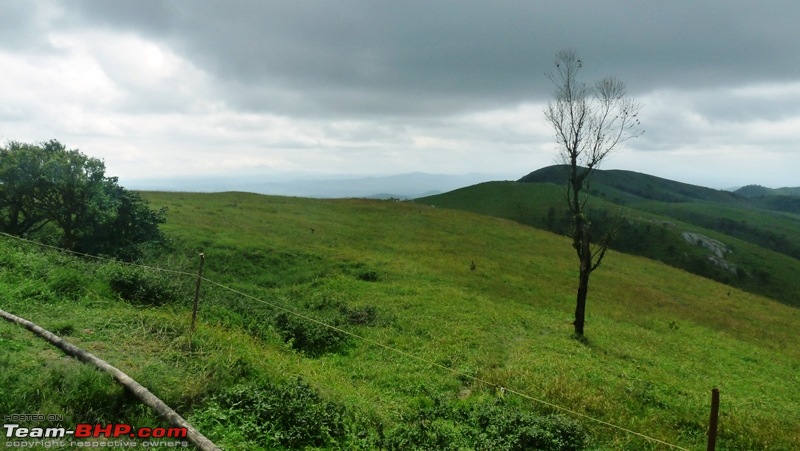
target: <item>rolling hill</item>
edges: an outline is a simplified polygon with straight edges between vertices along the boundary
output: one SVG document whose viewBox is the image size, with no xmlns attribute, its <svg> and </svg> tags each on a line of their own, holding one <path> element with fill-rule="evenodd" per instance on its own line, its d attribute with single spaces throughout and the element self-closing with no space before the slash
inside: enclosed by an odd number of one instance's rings
<svg viewBox="0 0 800 451">
<path fill-rule="evenodd" d="M 774 189 L 765 187 L 758 185 L 748 185 L 734 191 L 736 194 L 743 197 L 754 198 L 758 198 L 768 196 L 800 196 L 800 187 L 787 187 Z"/>
<path fill-rule="evenodd" d="M 150 257 L 148 268 L 69 256 L 3 237 L 0 242 L 0 308 L 30 319 L 107 360 L 147 386 L 224 449 L 572 449 L 657 450 L 667 446 L 627 430 L 692 450 L 705 446 L 710 388 L 720 387 L 723 405 L 718 449 L 791 449 L 800 439 L 796 390 L 800 368 L 800 310 L 639 257 L 612 252 L 590 283 L 586 343 L 570 338 L 576 279 L 575 256 L 568 239 L 509 220 L 409 202 L 288 198 L 239 193 L 142 193 L 155 206 L 168 208 L 164 229 L 173 244 L 168 253 Z M 0 412 L 62 413 L 67 427 L 77 422 L 130 422 L 139 427 L 160 423 L 108 379 L 32 339 L 26 330 L 4 323 L 0 323 Z M 558 199 L 559 188 L 551 185 L 489 183 L 470 188 L 483 191 L 486 208 L 510 187 L 522 207 L 504 203 L 515 214 L 547 214 L 546 201 Z M 199 251 L 206 257 L 198 327 L 191 335 L 188 328 Z M 529 189 L 543 186 L 541 201 L 528 207 Z M 349 335 L 324 327 L 308 318 L 334 325 Z M 660 217 L 640 211 L 642 221 Z M 629 208 L 606 202 L 607 208 Z M 655 234 L 662 225 L 650 222 Z M 627 429 L 610 427 L 591 418 Z"/>
<path fill-rule="evenodd" d="M 624 202 L 645 199 L 666 202 L 686 202 L 709 201 L 727 204 L 739 204 L 743 203 L 739 197 L 727 191 L 712 189 L 661 178 L 631 171 L 617 170 L 596 170 L 592 178 L 591 187 L 593 191 L 611 198 L 619 197 L 615 202 Z M 555 165 L 536 170 L 518 180 L 523 183 L 547 183 L 562 185 L 566 177 L 565 166 Z"/>
<path fill-rule="evenodd" d="M 800 201 L 799 197 L 787 196 L 753 199 L 742 197 L 734 193 L 691 185 L 633 172 L 612 170 L 596 172 L 592 181 L 589 207 L 599 229 L 612 228 L 617 232 L 611 247 L 624 252 L 644 256 L 743 289 L 768 296 L 790 305 L 800 306 L 800 283 L 796 277 L 800 272 L 800 215 L 793 213 L 793 201 Z M 532 173 L 515 182 L 491 182 L 475 185 L 439 195 L 420 198 L 416 202 L 501 217 L 558 233 L 564 233 L 569 223 L 560 183 L 564 180 L 563 168 L 551 166 Z M 772 199 L 784 199 L 776 204 Z"/>
<path fill-rule="evenodd" d="M 791 188 L 782 188 L 769 191 L 769 195 L 763 193 L 756 196 L 746 195 L 750 190 L 743 188 L 736 192 L 708 188 L 661 178 L 631 171 L 617 170 L 596 170 L 591 187 L 592 193 L 619 203 L 650 201 L 674 204 L 708 202 L 750 209 L 757 209 L 800 214 L 800 196 Z M 537 170 L 518 180 L 523 183 L 549 183 L 561 185 L 565 179 L 564 166 L 554 165 Z M 739 193 L 744 190 L 745 196 Z"/>
</svg>

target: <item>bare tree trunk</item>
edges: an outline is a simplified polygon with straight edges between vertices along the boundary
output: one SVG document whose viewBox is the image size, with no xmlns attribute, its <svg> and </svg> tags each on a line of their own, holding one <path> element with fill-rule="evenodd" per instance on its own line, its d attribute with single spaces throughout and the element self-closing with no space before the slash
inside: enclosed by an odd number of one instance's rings
<svg viewBox="0 0 800 451">
<path fill-rule="evenodd" d="M 143 386 L 115 367 L 93 355 L 63 340 L 59 337 L 35 324 L 29 321 L 4 311 L 0 309 L 0 317 L 23 326 L 64 351 L 66 353 L 84 362 L 93 364 L 98 368 L 109 373 L 121 384 L 157 413 L 167 419 L 173 426 L 187 429 L 187 438 L 201 450 L 220 450 L 217 446 L 198 431 L 172 409 Z"/>
<path fill-rule="evenodd" d="M 588 290 L 589 275 L 588 271 L 581 270 L 577 295 L 574 326 L 575 334 L 578 338 L 584 337 L 585 308 Z"/>
<path fill-rule="evenodd" d="M 581 245 L 581 249 L 580 258 L 581 256 L 579 282 L 576 302 L 575 319 L 574 323 L 575 331 L 575 335 L 579 338 L 584 337 L 585 308 L 588 290 L 589 277 L 592 270 L 592 257 L 589 240 L 590 237 L 588 225 L 583 225 L 583 237 Z"/>
</svg>

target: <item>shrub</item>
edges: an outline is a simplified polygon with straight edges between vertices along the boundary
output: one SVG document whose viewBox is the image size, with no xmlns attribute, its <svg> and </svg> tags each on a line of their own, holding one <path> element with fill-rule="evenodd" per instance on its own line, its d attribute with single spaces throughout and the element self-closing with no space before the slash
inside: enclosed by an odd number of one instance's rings
<svg viewBox="0 0 800 451">
<path fill-rule="evenodd" d="M 350 308 L 346 306 L 342 306 L 340 310 L 341 313 L 347 323 L 353 325 L 373 325 L 377 320 L 377 309 L 373 306 L 367 306 L 359 308 Z"/>
<path fill-rule="evenodd" d="M 167 274 L 147 271 L 132 267 L 120 266 L 111 271 L 109 282 L 112 291 L 123 299 L 135 304 L 146 305 L 162 305 L 176 300 L 179 294 L 177 287 Z"/>
<path fill-rule="evenodd" d="M 281 313 L 275 316 L 274 326 L 283 340 L 290 344 L 292 348 L 310 355 L 314 356 L 339 350 L 347 341 L 347 336 L 338 331 L 309 320 L 287 313 Z M 324 322 L 338 327 L 340 322 L 335 318 L 327 318 Z"/>
<path fill-rule="evenodd" d="M 560 451 L 568 451 L 584 449 L 587 445 L 586 433 L 580 425 L 569 418 L 559 415 L 540 415 L 497 400 L 480 401 L 473 403 L 447 403 L 436 399 L 422 405 L 409 419 L 405 424 L 395 429 L 387 435 L 385 444 L 388 449 L 460 449 L 465 447 L 479 449 L 506 450 L 526 450 L 530 449 Z"/>
<path fill-rule="evenodd" d="M 345 439 L 346 431 L 344 408 L 321 398 L 318 393 L 303 380 L 299 379 L 280 385 L 270 383 L 255 385 L 245 385 L 233 387 L 218 395 L 193 415 L 192 421 L 198 428 L 209 430 L 214 434 L 223 435 L 228 443 L 221 443 L 232 449 L 252 449 L 257 447 L 268 449 L 283 447 L 294 449 L 308 447 L 330 447 Z"/>
</svg>

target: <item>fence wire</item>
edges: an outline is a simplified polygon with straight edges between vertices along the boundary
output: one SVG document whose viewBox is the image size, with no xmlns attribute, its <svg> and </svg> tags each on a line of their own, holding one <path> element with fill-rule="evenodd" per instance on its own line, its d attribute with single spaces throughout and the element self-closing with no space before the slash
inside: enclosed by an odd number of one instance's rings
<svg viewBox="0 0 800 451">
<path fill-rule="evenodd" d="M 484 385 L 495 389 L 502 393 L 510 393 L 522 398 L 577 417 L 648 440 L 677 450 L 688 451 L 688 449 L 659 439 L 588 415 L 533 396 L 513 388 L 503 386 L 411 353 L 394 347 L 325 322 L 291 308 L 261 299 L 205 277 L 199 277 L 203 282 L 231 292 L 246 299 L 265 305 L 272 308 L 356 339 L 368 344 L 379 347 L 409 359 L 424 363 L 455 375 Z M 1 236 L 43 247 L 48 249 L 97 260 L 117 263 L 140 268 L 196 278 L 197 274 L 183 271 L 128 262 L 122 262 L 111 258 L 87 254 L 69 250 L 0 232 Z"/>
</svg>

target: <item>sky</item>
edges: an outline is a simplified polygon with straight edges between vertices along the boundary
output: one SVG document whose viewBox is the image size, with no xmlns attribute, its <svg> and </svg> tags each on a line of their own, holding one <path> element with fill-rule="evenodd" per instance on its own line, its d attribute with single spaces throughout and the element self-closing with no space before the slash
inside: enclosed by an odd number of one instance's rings
<svg viewBox="0 0 800 451">
<path fill-rule="evenodd" d="M 2 141 L 40 142 L 52 139 L 105 161 L 108 175 L 119 176 L 122 184 L 129 180 L 230 175 L 276 177 L 292 174 L 379 176 L 415 172 L 452 175 L 475 173 L 512 180 L 557 161 L 555 135 L 542 113 L 555 89 L 548 77 L 558 50 L 573 49 L 584 62 L 579 77 L 588 84 L 607 76 L 618 77 L 641 104 L 642 136 L 622 144 L 601 168 L 630 170 L 715 188 L 758 184 L 771 187 L 800 186 L 800 1 L 680 0 L 665 2 L 624 0 L 450 1 L 425 0 L 163 1 L 70 1 L 0 0 L 0 137 Z"/>
</svg>

